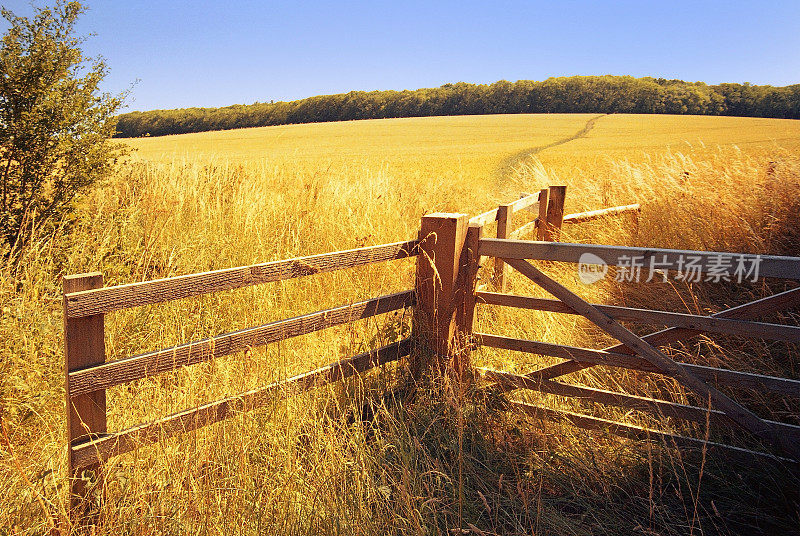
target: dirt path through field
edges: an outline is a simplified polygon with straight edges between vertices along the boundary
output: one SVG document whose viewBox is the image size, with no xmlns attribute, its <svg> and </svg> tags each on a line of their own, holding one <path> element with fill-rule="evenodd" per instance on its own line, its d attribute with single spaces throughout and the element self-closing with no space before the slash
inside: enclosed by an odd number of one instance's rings
<svg viewBox="0 0 800 536">
<path fill-rule="evenodd" d="M 573 135 L 566 137 L 546 145 L 526 149 L 510 156 L 503 160 L 499 167 L 497 172 L 498 182 L 502 185 L 517 165 L 529 157 L 534 156 L 550 148 L 561 145 L 586 136 L 591 131 L 594 126 L 596 121 L 609 114 L 601 114 L 589 119 L 582 129 Z"/>
</svg>

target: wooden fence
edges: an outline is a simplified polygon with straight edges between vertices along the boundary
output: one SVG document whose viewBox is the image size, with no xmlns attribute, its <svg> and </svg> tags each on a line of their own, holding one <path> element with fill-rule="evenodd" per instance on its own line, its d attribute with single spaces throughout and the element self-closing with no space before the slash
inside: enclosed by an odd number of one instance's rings
<svg viewBox="0 0 800 536">
<path fill-rule="evenodd" d="M 624 258 L 658 259 L 660 270 L 677 270 L 687 254 L 700 259 L 700 266 L 753 262 L 756 256 L 727 253 L 701 252 L 558 243 L 562 225 L 628 213 L 638 220 L 639 204 L 564 215 L 565 186 L 552 186 L 469 219 L 468 215 L 438 213 L 424 216 L 416 240 L 105 288 L 100 273 L 64 277 L 65 367 L 71 508 L 79 513 L 90 492 L 81 473 L 90 469 L 102 482 L 102 464 L 107 459 L 155 441 L 225 419 L 241 411 L 260 407 L 279 397 L 312 389 L 408 356 L 413 377 L 450 373 L 461 379 L 471 377 L 470 353 L 475 344 L 561 358 L 566 361 L 523 375 L 488 369 L 477 370 L 491 383 L 480 387 L 505 391 L 528 389 L 699 422 L 735 423 L 781 453 L 759 452 L 516 401 L 517 408 L 546 418 L 565 419 L 581 427 L 605 429 L 629 437 L 664 438 L 677 445 L 718 448 L 732 455 L 769 457 L 778 461 L 800 460 L 800 426 L 761 419 L 710 384 L 769 391 L 794 397 L 800 396 L 800 381 L 674 361 L 656 348 L 701 333 L 721 333 L 800 343 L 800 328 L 752 320 L 769 313 L 800 305 L 799 288 L 706 316 L 587 303 L 527 261 L 534 260 L 576 263 L 586 254 L 607 265 L 619 265 Z M 105 358 L 104 315 L 123 309 L 408 257 L 418 260 L 414 289 L 108 362 Z M 106 390 L 111 387 L 293 337 L 414 305 L 412 337 L 267 386 L 118 431 L 107 431 Z M 603 351 L 473 332 L 473 320 L 478 304 L 582 315 L 621 342 Z M 599 364 L 669 375 L 711 403 L 711 409 L 557 382 L 555 378 Z M 800 280 L 800 258 L 758 256 L 760 276 Z M 554 295 L 554 300 L 506 294 L 508 265 Z M 494 258 L 494 293 L 476 285 L 483 257 Z M 622 326 L 619 320 L 662 324 L 670 327 L 640 338 Z M 529 221 L 513 230 L 514 215 L 529 210 Z M 497 223 L 496 238 L 483 238 L 485 227 Z M 517 240 L 536 231 L 536 241 Z"/>
<path fill-rule="evenodd" d="M 483 213 L 469 219 L 469 225 L 486 226 L 496 221 L 496 238 L 501 239 L 518 239 L 529 236 L 534 230 L 537 241 L 558 241 L 563 224 L 582 223 L 602 218 L 624 214 L 631 214 L 634 219 L 634 225 L 638 229 L 638 215 L 641 209 L 639 204 L 633 204 L 564 215 L 564 206 L 566 195 L 566 186 L 550 186 L 534 194 L 522 193 L 517 201 L 500 205 L 496 208 Z M 502 259 L 495 258 L 493 283 L 501 292 L 507 290 L 506 282 L 508 267 Z M 513 231 L 514 214 L 524 210 L 537 215 L 531 220 Z"/>
<path fill-rule="evenodd" d="M 111 432 L 107 431 L 106 390 L 111 387 L 260 346 L 411 306 L 415 303 L 415 291 L 409 290 L 327 310 L 315 312 L 165 349 L 105 362 L 104 314 L 124 309 L 359 266 L 415 256 L 418 251 L 416 240 L 151 281 L 111 287 L 103 287 L 103 276 L 97 273 L 68 276 L 63 279 L 64 301 L 66 396 L 71 509 L 80 513 L 88 498 L 87 480 L 80 477 L 86 470 L 92 471 L 97 479 L 102 480 L 102 463 L 109 458 L 172 435 L 199 428 L 224 419 L 240 411 L 260 407 L 279 397 L 333 382 L 409 355 L 411 351 L 411 338 L 345 359 L 292 378 L 122 430 Z"/>
</svg>

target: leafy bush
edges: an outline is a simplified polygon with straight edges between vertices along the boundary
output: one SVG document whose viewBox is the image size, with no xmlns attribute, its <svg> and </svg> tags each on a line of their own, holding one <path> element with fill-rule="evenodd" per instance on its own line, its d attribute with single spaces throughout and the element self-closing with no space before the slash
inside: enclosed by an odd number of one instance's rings
<svg viewBox="0 0 800 536">
<path fill-rule="evenodd" d="M 103 60 L 84 57 L 80 48 L 85 38 L 73 35 L 75 22 L 84 9 L 80 3 L 59 0 L 53 8 L 36 8 L 33 17 L 21 17 L 4 8 L 1 15 L 11 24 L 0 47 L 0 217 L 0 252 L 7 258 L 19 253 L 35 231 L 57 223 L 67 212 L 76 195 L 107 173 L 122 149 L 106 141 L 114 132 L 116 115 L 124 97 L 100 93 L 98 87 L 108 71 Z"/>
</svg>

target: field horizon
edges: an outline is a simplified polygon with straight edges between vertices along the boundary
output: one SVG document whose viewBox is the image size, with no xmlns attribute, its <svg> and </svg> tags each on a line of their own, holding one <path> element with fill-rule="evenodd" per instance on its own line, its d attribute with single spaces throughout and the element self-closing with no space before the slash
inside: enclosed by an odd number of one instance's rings
<svg viewBox="0 0 800 536">
<path fill-rule="evenodd" d="M 436 88 L 396 91 L 358 91 L 329 95 L 319 95 L 293 101 L 259 102 L 214 108 L 186 108 L 129 112 L 118 116 L 117 137 L 159 136 L 195 132 L 227 130 L 233 128 L 368 119 L 495 114 L 558 113 L 612 113 L 667 114 L 780 118 L 800 119 L 800 83 L 781 87 L 734 83 L 710 84 L 663 78 L 605 75 L 587 76 L 552 77 L 542 81 L 520 80 L 513 82 L 501 80 L 491 84 L 449 83 Z"/>
</svg>

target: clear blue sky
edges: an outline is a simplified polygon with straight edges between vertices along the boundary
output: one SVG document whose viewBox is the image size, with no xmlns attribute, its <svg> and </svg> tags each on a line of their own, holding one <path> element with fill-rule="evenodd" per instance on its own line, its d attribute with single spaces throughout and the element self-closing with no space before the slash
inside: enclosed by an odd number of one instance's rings
<svg viewBox="0 0 800 536">
<path fill-rule="evenodd" d="M 800 82 L 800 0 L 772 1 L 660 1 L 446 2 L 406 0 L 361 2 L 128 0 L 85 0 L 89 10 L 79 22 L 80 32 L 97 34 L 84 45 L 87 54 L 103 54 L 112 68 L 104 89 L 116 92 L 129 87 L 135 80 L 129 110 L 199 106 L 217 106 L 258 101 L 287 100 L 352 90 L 413 89 L 460 81 L 479 83 L 569 75 L 629 74 L 719 83 L 724 81 L 784 85 Z M 0 0 L 1 4 L 21 15 L 32 12 L 27 0 Z"/>
</svg>

